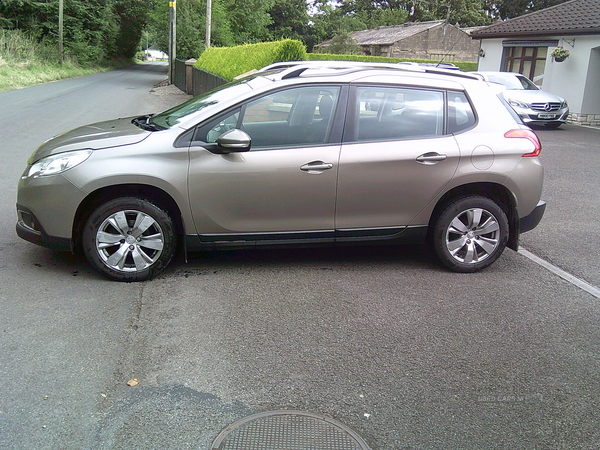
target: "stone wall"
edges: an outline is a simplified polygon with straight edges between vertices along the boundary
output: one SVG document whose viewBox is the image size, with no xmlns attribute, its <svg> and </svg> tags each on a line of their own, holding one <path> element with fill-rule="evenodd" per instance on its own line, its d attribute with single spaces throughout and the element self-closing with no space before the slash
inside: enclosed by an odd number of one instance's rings
<svg viewBox="0 0 600 450">
<path fill-rule="evenodd" d="M 474 40 L 466 33 L 457 28 L 452 25 L 441 25 L 397 42 L 390 48 L 385 56 L 400 58 L 405 58 L 428 59 L 450 61 L 461 61 L 478 62 L 479 42 Z"/>
<path fill-rule="evenodd" d="M 600 114 L 586 114 L 570 113 L 568 119 L 568 123 L 572 123 L 580 125 L 596 126 L 600 127 Z"/>
</svg>

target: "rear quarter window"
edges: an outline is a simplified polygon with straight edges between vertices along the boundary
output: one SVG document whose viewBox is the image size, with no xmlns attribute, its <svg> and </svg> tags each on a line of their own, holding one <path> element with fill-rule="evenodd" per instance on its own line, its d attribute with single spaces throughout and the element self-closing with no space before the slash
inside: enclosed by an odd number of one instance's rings
<svg viewBox="0 0 600 450">
<path fill-rule="evenodd" d="M 448 133 L 452 134 L 460 132 L 470 128 L 476 124 L 476 118 L 472 106 L 463 92 L 448 91 Z"/>
</svg>

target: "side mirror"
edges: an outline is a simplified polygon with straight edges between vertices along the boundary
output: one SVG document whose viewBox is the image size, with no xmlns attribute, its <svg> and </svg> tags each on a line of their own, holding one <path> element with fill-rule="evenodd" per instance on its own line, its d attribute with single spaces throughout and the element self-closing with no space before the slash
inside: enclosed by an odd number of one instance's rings
<svg viewBox="0 0 600 450">
<path fill-rule="evenodd" d="M 243 131 L 239 129 L 234 129 L 226 132 L 221 135 L 217 138 L 217 144 L 220 150 L 224 153 L 241 152 L 245 152 L 249 150 L 251 145 L 251 139 L 249 135 Z"/>
</svg>

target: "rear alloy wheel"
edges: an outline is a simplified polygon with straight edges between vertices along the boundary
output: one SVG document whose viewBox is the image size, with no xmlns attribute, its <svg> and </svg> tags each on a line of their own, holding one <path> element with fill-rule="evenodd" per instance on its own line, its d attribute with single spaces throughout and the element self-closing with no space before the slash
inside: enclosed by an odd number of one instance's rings
<svg viewBox="0 0 600 450">
<path fill-rule="evenodd" d="M 476 272 L 492 264 L 504 251 L 508 238 L 508 222 L 504 211 L 494 202 L 487 198 L 479 196 L 470 196 L 461 198 L 451 203 L 442 211 L 435 224 L 433 232 L 433 243 L 435 252 L 442 263 L 450 269 L 456 272 Z"/>
<path fill-rule="evenodd" d="M 166 212 L 146 200 L 132 197 L 114 199 L 102 205 L 90 215 L 83 232 L 83 250 L 89 262 L 110 279 L 121 281 L 141 281 L 154 277 L 168 265 L 175 251 L 176 239 L 172 220 Z"/>
</svg>

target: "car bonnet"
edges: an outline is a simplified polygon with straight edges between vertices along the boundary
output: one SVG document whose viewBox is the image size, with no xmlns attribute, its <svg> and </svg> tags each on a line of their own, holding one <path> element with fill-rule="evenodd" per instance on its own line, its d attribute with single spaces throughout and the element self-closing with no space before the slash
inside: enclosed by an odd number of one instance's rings
<svg viewBox="0 0 600 450">
<path fill-rule="evenodd" d="M 132 118 L 123 118 L 114 120 L 86 125 L 58 135 L 50 139 L 41 145 L 34 153 L 29 160 L 29 164 L 47 156 L 54 154 L 77 150 L 86 149 L 98 150 L 98 149 L 135 144 L 140 142 L 150 135 L 150 131 L 141 129 L 131 123 Z"/>
</svg>

